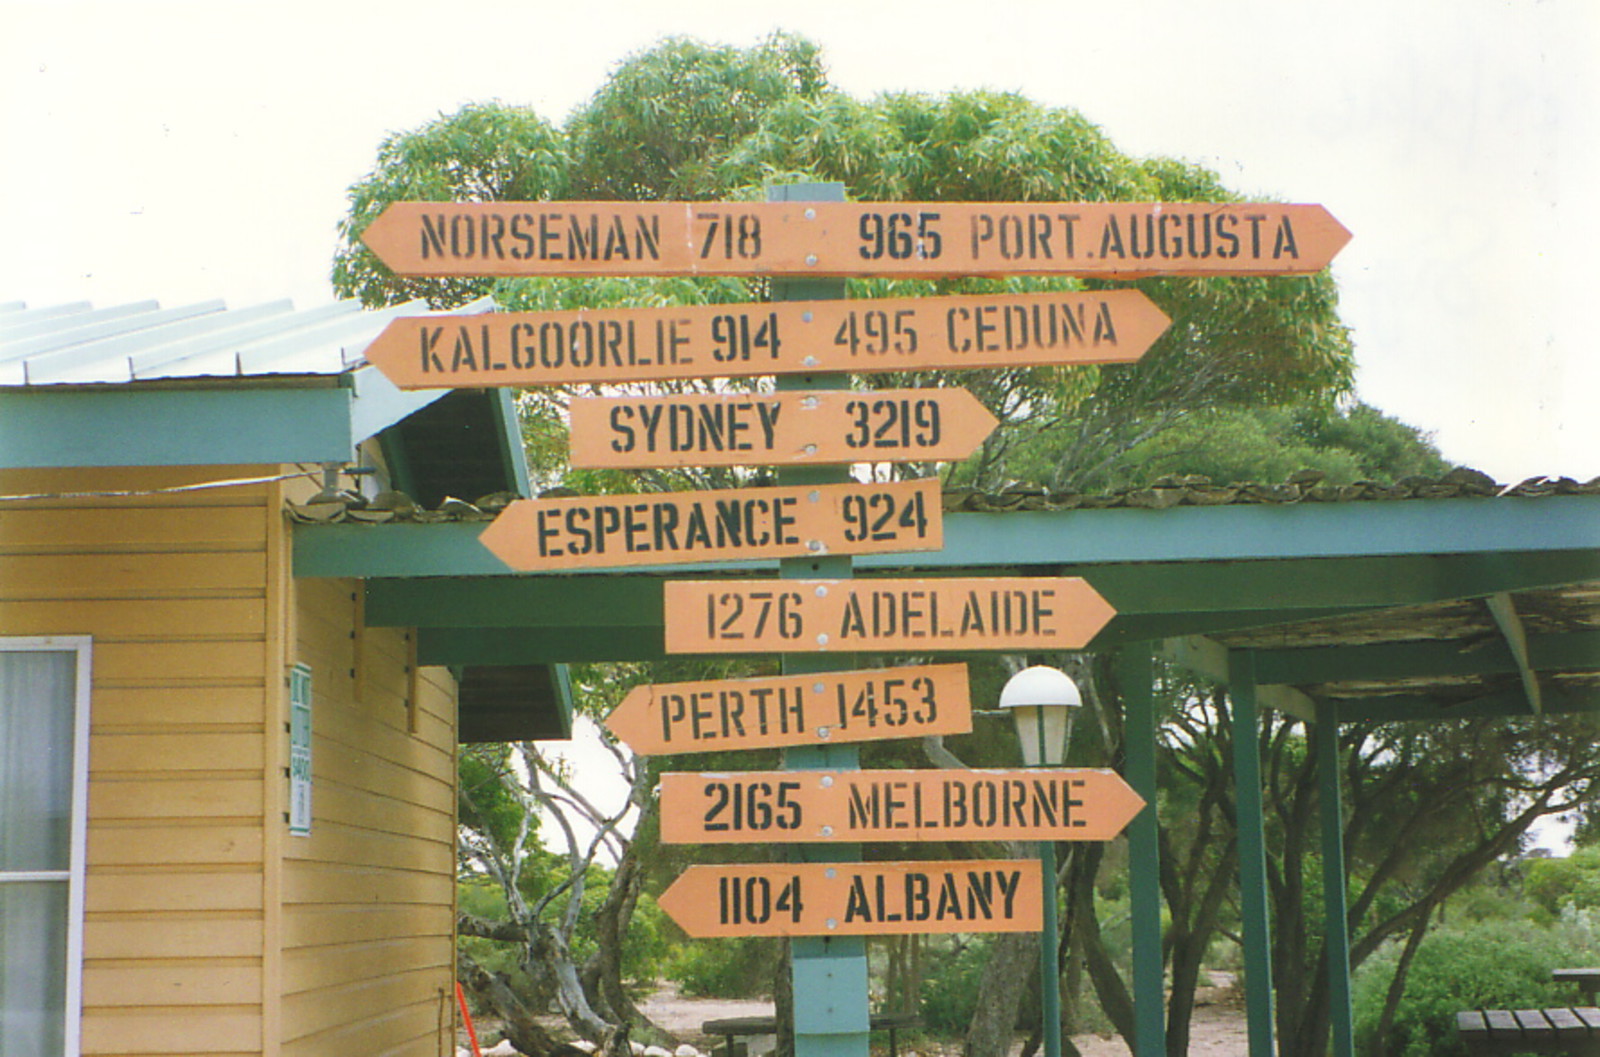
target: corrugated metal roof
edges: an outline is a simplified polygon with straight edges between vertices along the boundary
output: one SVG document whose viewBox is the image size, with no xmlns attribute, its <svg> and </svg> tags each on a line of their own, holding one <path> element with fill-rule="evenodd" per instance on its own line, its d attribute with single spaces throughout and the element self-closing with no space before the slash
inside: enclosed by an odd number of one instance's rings
<svg viewBox="0 0 1600 1057">
<path fill-rule="evenodd" d="M 20 302 L 0 302 L 0 386 L 104 385 L 179 379 L 338 375 L 362 365 L 366 348 L 391 319 L 404 315 L 432 314 L 422 301 L 366 311 L 357 301 L 346 301 L 299 311 L 287 299 L 233 310 L 217 299 L 168 309 L 151 300 L 100 308 L 85 302 L 30 308 Z M 471 314 L 493 309 L 492 300 L 480 299 L 450 314 Z"/>
</svg>

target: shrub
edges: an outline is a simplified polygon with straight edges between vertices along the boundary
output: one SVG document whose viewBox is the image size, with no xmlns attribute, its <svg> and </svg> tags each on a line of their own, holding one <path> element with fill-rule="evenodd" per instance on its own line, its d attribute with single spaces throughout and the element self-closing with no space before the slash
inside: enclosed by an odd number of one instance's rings
<svg viewBox="0 0 1600 1057">
<path fill-rule="evenodd" d="M 920 1000 L 921 1015 L 928 1030 L 961 1033 L 967 1030 L 975 1014 L 980 980 L 992 946 L 991 937 L 981 936 L 969 942 L 959 944 L 930 968 L 924 980 Z"/>
<path fill-rule="evenodd" d="M 1530 860 L 1526 865 L 1526 877 L 1524 888 L 1528 896 L 1552 913 L 1559 913 L 1563 906 L 1582 908 L 1600 907 L 1600 847 L 1577 848 L 1569 857 Z"/>
<path fill-rule="evenodd" d="M 779 940 L 760 937 L 742 937 L 688 942 L 680 946 L 666 967 L 666 974 L 685 996 L 720 998 L 751 998 L 769 995 L 780 960 Z"/>
<path fill-rule="evenodd" d="M 1398 957 L 1398 946 L 1393 944 L 1366 962 L 1357 973 L 1354 990 L 1354 1020 L 1360 1051 L 1402 1057 L 1450 1057 L 1466 1053 L 1455 1035 L 1455 1013 L 1474 1008 L 1506 1009 L 1571 1004 L 1568 988 L 1551 981 L 1551 970 L 1595 954 L 1570 929 L 1536 927 L 1525 921 L 1481 921 L 1437 930 L 1428 936 L 1416 952 L 1390 1032 L 1384 1039 L 1376 1038 L 1378 1022 Z"/>
</svg>

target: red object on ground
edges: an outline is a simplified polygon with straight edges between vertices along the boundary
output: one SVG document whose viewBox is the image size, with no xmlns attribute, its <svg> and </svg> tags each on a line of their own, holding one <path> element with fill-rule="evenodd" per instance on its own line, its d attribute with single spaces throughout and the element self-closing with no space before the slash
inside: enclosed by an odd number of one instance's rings
<svg viewBox="0 0 1600 1057">
<path fill-rule="evenodd" d="M 455 986 L 458 1003 L 468 1035 L 474 1057 L 482 1057 L 482 1053 L 470 1015 L 465 1000 L 463 989 L 458 981 Z"/>
</svg>

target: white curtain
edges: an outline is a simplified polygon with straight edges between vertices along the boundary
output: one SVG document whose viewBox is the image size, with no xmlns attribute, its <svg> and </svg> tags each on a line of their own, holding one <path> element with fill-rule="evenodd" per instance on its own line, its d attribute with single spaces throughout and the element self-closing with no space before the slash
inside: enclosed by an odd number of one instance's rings
<svg viewBox="0 0 1600 1057">
<path fill-rule="evenodd" d="M 0 649 L 0 1057 L 53 1057 L 64 1053 L 74 745 L 77 653 L 59 650 L 17 651 Z"/>
</svg>

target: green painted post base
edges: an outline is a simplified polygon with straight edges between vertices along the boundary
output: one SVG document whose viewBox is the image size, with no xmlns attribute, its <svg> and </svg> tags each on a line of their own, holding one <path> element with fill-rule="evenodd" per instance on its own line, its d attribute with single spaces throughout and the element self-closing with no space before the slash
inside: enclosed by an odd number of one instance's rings
<svg viewBox="0 0 1600 1057">
<path fill-rule="evenodd" d="M 868 967 L 865 939 L 860 937 L 821 938 L 807 937 L 791 939 L 795 1032 L 797 1057 L 864 1057 L 869 1044 Z"/>
</svg>

